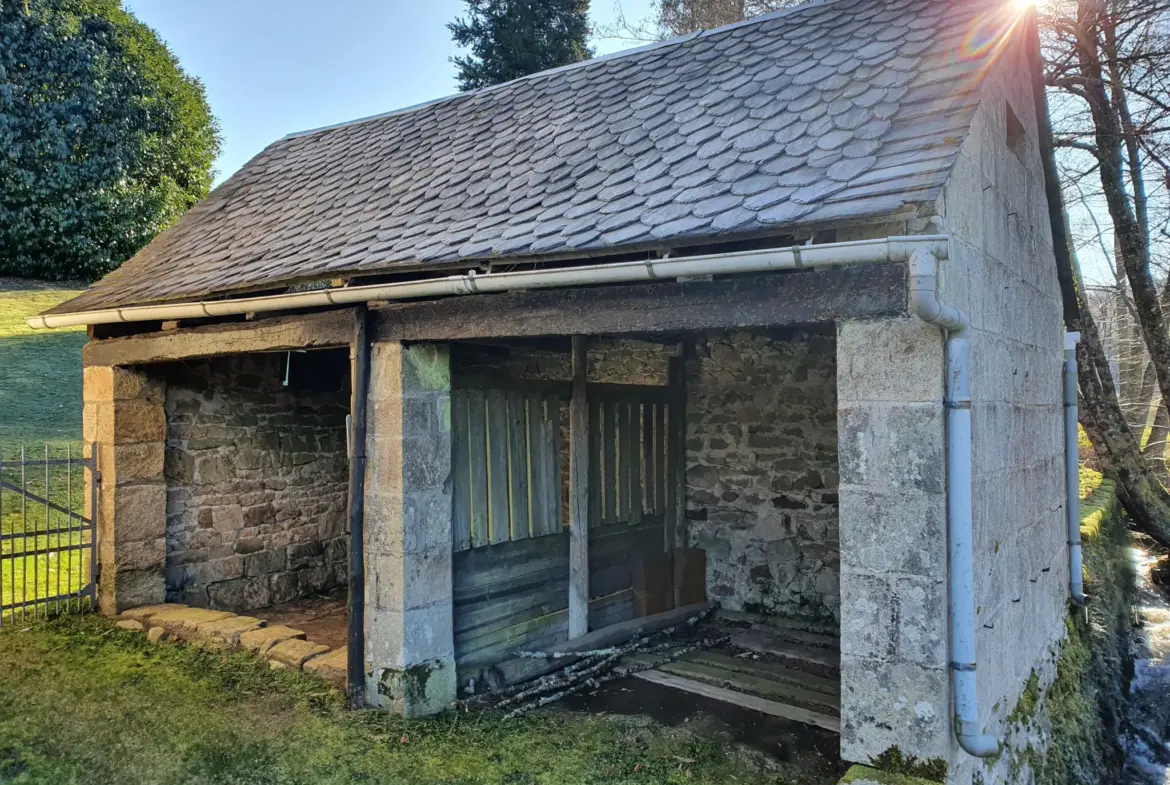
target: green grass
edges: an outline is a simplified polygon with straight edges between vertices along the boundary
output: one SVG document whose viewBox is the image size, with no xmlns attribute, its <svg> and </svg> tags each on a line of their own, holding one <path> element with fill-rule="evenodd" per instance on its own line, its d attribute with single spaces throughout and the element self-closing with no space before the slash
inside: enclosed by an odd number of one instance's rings
<svg viewBox="0 0 1170 785">
<path fill-rule="evenodd" d="M 35 332 L 26 326 L 24 318 L 49 308 L 78 293 L 77 289 L 39 288 L 14 289 L 18 286 L 35 286 L 7 279 L 0 281 L 0 423 L 0 445 L 10 449 L 13 444 L 53 442 L 59 444 L 78 440 L 81 432 L 81 350 L 87 338 L 84 328 Z"/>
<path fill-rule="evenodd" d="M 18 459 L 24 446 L 29 459 L 43 459 L 46 443 L 52 458 L 81 455 L 81 349 L 87 338 L 83 328 L 60 331 L 33 331 L 23 320 L 79 293 L 77 289 L 10 279 L 0 279 L 0 459 L 7 461 Z M 0 605 L 76 592 L 88 570 L 89 554 L 88 549 L 0 561 Z M 77 532 L 54 532 L 70 526 L 67 516 L 21 497 L 7 489 L 0 495 L 0 556 L 89 543 L 88 536 Z M 22 487 L 80 514 L 84 509 L 84 473 L 75 467 L 70 478 L 63 468 L 53 468 L 47 481 L 43 469 L 29 469 L 22 481 L 20 469 L 7 465 L 0 469 L 0 480 Z"/>
<path fill-rule="evenodd" d="M 0 633 L 0 781 L 11 785 L 130 784 L 336 785 L 355 783 L 410 785 L 417 783 L 539 785 L 702 783 L 780 784 L 774 776 L 738 764 L 726 751 L 727 740 L 606 717 L 546 714 L 508 723 L 490 714 L 451 713 L 427 721 L 406 721 L 381 712 L 346 713 L 339 693 L 298 672 L 274 672 L 246 654 L 202 652 L 186 644 L 149 644 L 140 633 L 124 633 L 96 616 L 71 616 Z"/>
</svg>

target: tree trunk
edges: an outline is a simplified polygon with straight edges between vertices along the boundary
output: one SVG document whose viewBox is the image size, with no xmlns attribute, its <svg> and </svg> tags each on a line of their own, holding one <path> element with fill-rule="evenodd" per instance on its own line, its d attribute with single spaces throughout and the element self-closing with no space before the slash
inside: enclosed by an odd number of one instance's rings
<svg viewBox="0 0 1170 785">
<path fill-rule="evenodd" d="M 1099 0 L 1078 0 L 1077 59 L 1085 98 L 1092 117 L 1101 184 L 1116 236 L 1120 261 L 1130 285 L 1137 319 L 1154 368 L 1164 407 L 1170 404 L 1170 334 L 1167 330 L 1158 292 L 1150 273 L 1148 237 L 1143 233 L 1143 222 L 1135 214 L 1126 191 L 1124 158 L 1122 148 L 1126 135 L 1117 114 L 1126 107 L 1115 107 L 1109 97 L 1099 49 L 1102 26 L 1112 24 L 1104 15 Z"/>
<path fill-rule="evenodd" d="M 1152 473 L 1139 448 L 1139 443 L 1124 416 L 1116 396 L 1114 383 L 1096 325 L 1079 290 L 1080 318 L 1075 326 L 1081 332 L 1081 341 L 1078 347 L 1078 379 L 1081 396 L 1080 420 L 1104 465 L 1104 474 L 1117 483 L 1120 499 L 1138 528 L 1166 547 L 1170 547 L 1170 495 Z"/>
<path fill-rule="evenodd" d="M 1167 439 L 1170 434 L 1170 410 L 1165 406 L 1160 405 L 1157 409 L 1148 440 L 1142 451 L 1143 458 L 1157 479 L 1164 485 L 1170 485 L 1170 467 L 1168 467 L 1166 457 Z"/>
<path fill-rule="evenodd" d="M 1053 235 L 1054 252 L 1067 329 L 1081 332 L 1081 341 L 1078 347 L 1078 380 L 1081 398 L 1081 422 L 1093 443 L 1107 475 L 1117 483 L 1120 498 L 1135 526 L 1165 546 L 1170 547 L 1170 495 L 1154 476 L 1142 458 L 1138 443 L 1128 425 L 1119 405 L 1111 370 L 1079 279 L 1056 163 L 1040 54 L 1036 49 L 1031 53 L 1034 70 L 1033 92 L 1040 119 L 1040 139 L 1049 216 Z M 1155 366 L 1159 359 L 1150 351 Z M 1170 396 L 1163 395 L 1164 401 L 1170 402 Z M 1170 369 L 1170 364 L 1157 370 Z"/>
</svg>

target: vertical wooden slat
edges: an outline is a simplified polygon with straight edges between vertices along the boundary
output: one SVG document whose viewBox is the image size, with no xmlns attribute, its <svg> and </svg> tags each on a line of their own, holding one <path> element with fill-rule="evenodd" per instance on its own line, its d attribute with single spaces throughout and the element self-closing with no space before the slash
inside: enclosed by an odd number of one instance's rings
<svg viewBox="0 0 1170 785">
<path fill-rule="evenodd" d="M 666 436 L 666 404 L 659 403 L 654 405 L 654 432 L 653 453 L 655 457 L 657 468 L 655 475 L 655 506 L 654 510 L 655 514 L 665 513 L 666 501 L 666 479 L 667 475 Z"/>
<path fill-rule="evenodd" d="M 629 519 L 632 524 L 637 524 L 641 522 L 643 509 L 642 492 L 642 459 L 640 446 L 642 434 L 641 412 L 642 406 L 637 402 L 632 402 L 629 406 L 629 426 L 627 435 L 628 451 L 630 455 L 629 478 L 630 485 L 629 496 Z"/>
<path fill-rule="evenodd" d="M 508 541 L 511 536 L 510 526 L 508 456 L 508 432 L 507 399 L 505 393 L 499 390 L 489 390 L 486 395 L 488 475 L 488 489 L 490 520 L 490 542 L 494 544 Z"/>
<path fill-rule="evenodd" d="M 572 362 L 573 378 L 570 408 L 570 541 L 569 616 L 568 634 L 570 639 L 583 636 L 588 630 L 589 574 L 588 533 L 587 522 L 589 509 L 588 458 L 589 409 L 587 394 L 587 348 L 584 336 L 572 336 Z"/>
<path fill-rule="evenodd" d="M 601 411 L 600 404 L 596 401 L 591 401 L 589 407 L 589 489 L 589 526 L 594 529 L 602 524 L 601 440 Z"/>
<path fill-rule="evenodd" d="M 551 457 L 548 453 L 544 438 L 544 402 L 539 394 L 530 394 L 527 398 L 527 414 L 525 428 L 528 458 L 528 494 L 530 531 L 532 536 L 541 536 L 550 533 L 549 520 L 551 516 L 545 485 L 548 473 L 546 466 Z"/>
<path fill-rule="evenodd" d="M 488 461 L 486 439 L 485 397 L 481 390 L 470 389 L 466 390 L 468 434 L 469 476 L 469 491 L 471 547 L 483 546 L 490 542 L 490 525 L 488 479 Z"/>
<path fill-rule="evenodd" d="M 657 468 L 654 433 L 655 412 L 658 408 L 657 404 L 647 403 L 642 406 L 642 447 L 644 471 L 643 480 L 643 489 L 644 497 L 643 508 L 647 514 L 654 515 L 657 511 L 656 491 L 657 485 L 656 474 Z"/>
<path fill-rule="evenodd" d="M 546 476 L 544 484 L 547 501 L 545 505 L 548 512 L 548 518 L 546 522 L 546 534 L 560 534 L 563 529 L 561 450 L 561 400 L 554 396 L 546 399 L 546 416 L 541 424 L 545 452 L 547 459 L 543 465 Z"/>
<path fill-rule="evenodd" d="M 617 406 L 611 401 L 605 401 L 602 406 L 601 455 L 602 460 L 601 475 L 602 524 L 612 524 L 617 520 L 616 511 L 617 480 L 616 465 L 616 420 Z"/>
<path fill-rule="evenodd" d="M 471 483 L 468 411 L 468 396 L 466 390 L 454 389 L 451 396 L 453 497 L 452 502 L 452 540 L 453 550 L 457 552 L 471 548 Z"/>
<path fill-rule="evenodd" d="M 625 400 L 617 405 L 618 449 L 618 483 L 617 520 L 624 523 L 632 521 L 631 489 L 632 471 L 633 464 L 631 435 L 633 431 L 631 415 L 632 405 Z"/>
<path fill-rule="evenodd" d="M 509 504 L 511 523 L 511 540 L 527 539 L 530 535 L 529 516 L 529 471 L 528 460 L 526 400 L 522 393 L 508 393 L 508 431 L 509 449 L 508 466 L 509 488 Z"/>
<path fill-rule="evenodd" d="M 525 539 L 529 536 L 528 513 L 528 439 L 525 434 L 528 423 L 525 413 L 524 394 L 511 392 L 508 395 L 508 516 L 511 522 L 510 535 L 511 539 Z"/>
</svg>

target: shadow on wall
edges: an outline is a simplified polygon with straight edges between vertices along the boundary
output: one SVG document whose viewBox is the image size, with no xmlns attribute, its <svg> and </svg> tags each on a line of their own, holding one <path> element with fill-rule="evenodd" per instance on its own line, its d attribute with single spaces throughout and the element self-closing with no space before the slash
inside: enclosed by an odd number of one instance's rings
<svg viewBox="0 0 1170 785">
<path fill-rule="evenodd" d="M 167 447 L 165 471 L 167 484 L 167 600 L 230 610 L 252 610 L 326 592 L 347 583 L 345 521 L 348 468 L 345 427 L 350 402 L 348 354 L 343 351 L 233 356 L 167 367 Z"/>
</svg>

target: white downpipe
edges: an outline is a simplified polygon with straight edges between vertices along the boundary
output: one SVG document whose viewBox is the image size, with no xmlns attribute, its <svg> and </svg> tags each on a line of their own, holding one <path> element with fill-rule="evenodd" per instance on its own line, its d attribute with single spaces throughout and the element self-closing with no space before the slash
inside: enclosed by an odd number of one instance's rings
<svg viewBox="0 0 1170 785">
<path fill-rule="evenodd" d="M 664 258 L 567 268 L 479 274 L 472 272 L 437 279 L 325 289 L 308 292 L 233 299 L 206 300 L 168 305 L 150 305 L 29 317 L 25 322 L 34 329 L 126 322 L 174 320 L 227 316 L 373 302 L 531 289 L 621 283 L 696 276 L 839 266 L 852 264 L 907 261 L 914 252 L 921 251 L 946 259 L 948 236 L 911 236 L 687 257 Z"/>
<path fill-rule="evenodd" d="M 1079 442 L 1078 419 L 1078 389 L 1076 347 L 1080 339 L 1080 333 L 1076 332 L 1065 332 L 1063 372 L 1063 387 L 1065 442 L 1066 514 L 1068 535 L 1069 579 L 1070 596 L 1075 604 L 1084 607 L 1088 602 L 1084 592 L 1082 547 L 1080 525 L 1079 498 Z"/>
<path fill-rule="evenodd" d="M 916 250 L 909 259 L 911 306 L 916 315 L 946 331 L 947 502 L 949 563 L 949 608 L 951 651 L 951 671 L 956 735 L 961 748 L 973 757 L 993 757 L 999 753 L 1000 743 L 994 736 L 982 733 L 977 703 L 976 650 L 976 628 L 973 550 L 971 414 L 969 345 L 966 335 L 968 320 L 963 312 L 937 299 L 937 257 L 928 251 Z"/>
</svg>

